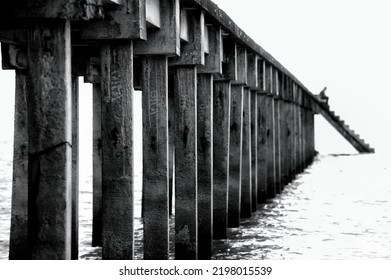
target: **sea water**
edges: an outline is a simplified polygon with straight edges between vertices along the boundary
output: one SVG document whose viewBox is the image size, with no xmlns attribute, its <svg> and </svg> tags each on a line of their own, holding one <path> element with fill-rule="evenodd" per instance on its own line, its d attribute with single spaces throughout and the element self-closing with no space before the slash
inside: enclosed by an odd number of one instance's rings
<svg viewBox="0 0 391 280">
<path fill-rule="evenodd" d="M 332 155 L 318 156 L 313 164 L 297 177 L 295 181 L 285 187 L 281 195 L 263 205 L 258 205 L 258 210 L 250 219 L 242 220 L 240 228 L 228 230 L 228 239 L 215 241 L 213 259 L 269 259 L 273 260 L 288 259 L 313 259 L 317 260 L 332 259 L 391 259 L 391 236 L 389 232 L 391 225 L 391 177 L 389 157 L 380 154 L 368 155 L 354 155 Z M 92 224 L 92 164 L 91 155 L 88 150 L 80 160 L 80 218 L 79 232 L 80 259 L 101 259 L 101 248 L 91 248 Z M 11 200 L 12 172 L 12 142 L 1 141 L 0 146 L 0 259 L 8 259 Z M 142 173 L 137 172 L 135 178 L 135 259 L 142 259 L 142 251 L 141 184 Z M 171 219 L 171 255 L 173 259 L 173 219 Z"/>
</svg>

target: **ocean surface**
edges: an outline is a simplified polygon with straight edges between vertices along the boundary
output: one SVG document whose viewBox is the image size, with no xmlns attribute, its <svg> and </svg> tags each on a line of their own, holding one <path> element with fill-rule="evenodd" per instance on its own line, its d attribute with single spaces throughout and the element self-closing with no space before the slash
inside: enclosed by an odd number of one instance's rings
<svg viewBox="0 0 391 280">
<path fill-rule="evenodd" d="M 318 156 L 313 164 L 291 184 L 286 187 L 280 196 L 263 205 L 258 205 L 259 210 L 250 219 L 242 221 L 240 228 L 229 230 L 228 239 L 214 242 L 214 250 L 213 259 L 267 259 L 271 260 L 294 259 L 334 260 L 357 259 L 391 259 L 391 185 L 390 158 L 382 155 L 356 155 L 336 155 Z M 80 259 L 100 259 L 101 248 L 91 248 L 92 206 L 92 167 L 91 154 L 87 149 L 81 157 L 80 168 Z M 12 143 L 3 141 L 0 145 L 0 259 L 4 260 L 8 258 L 12 176 Z M 136 190 L 135 195 L 135 259 L 142 259 L 142 221 L 140 217 L 141 209 L 141 171 L 135 177 Z M 173 258 L 173 222 L 171 218 L 171 258 Z"/>
</svg>

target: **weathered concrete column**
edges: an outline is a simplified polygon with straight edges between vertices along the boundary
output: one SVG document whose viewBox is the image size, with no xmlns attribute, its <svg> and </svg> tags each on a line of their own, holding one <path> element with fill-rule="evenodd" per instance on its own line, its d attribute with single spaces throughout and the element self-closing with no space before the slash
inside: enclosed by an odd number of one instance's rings
<svg viewBox="0 0 391 280">
<path fill-rule="evenodd" d="M 217 81 L 214 83 L 213 98 L 213 170 L 214 175 L 213 194 L 213 235 L 214 239 L 223 239 L 227 238 L 228 217 L 229 164 L 230 146 L 230 131 L 229 127 L 230 119 L 231 85 L 230 81 Z"/>
<path fill-rule="evenodd" d="M 175 138 L 175 201 L 175 255 L 176 259 L 197 259 L 197 252 L 198 248 L 197 239 L 198 230 L 197 199 L 197 72 L 195 66 L 182 66 L 175 69 L 175 129 L 176 133 Z"/>
<path fill-rule="evenodd" d="M 308 115 L 309 111 L 307 105 L 305 105 L 305 118 L 304 116 L 305 122 L 305 155 L 304 153 L 305 166 L 306 168 L 309 164 L 309 113 Z"/>
<path fill-rule="evenodd" d="M 180 9 L 179 0 L 161 0 L 157 1 L 136 1 L 140 11 L 139 16 L 141 21 L 146 20 L 146 26 L 148 29 L 147 40 L 138 40 L 134 42 L 134 51 L 135 55 L 160 56 L 174 57 L 180 55 Z M 169 146 L 168 156 L 169 164 L 168 170 L 169 174 L 169 214 L 171 215 L 173 211 L 173 191 L 174 159 L 174 139 L 175 135 L 174 126 L 174 116 L 173 111 L 174 109 L 172 88 L 172 82 L 170 85 L 168 99 L 168 106 L 169 140 L 168 138 Z M 143 9 L 142 4 L 146 4 L 146 14 L 142 13 Z M 132 17 L 125 16 L 132 21 Z M 128 28 L 129 24 L 125 26 Z"/>
<path fill-rule="evenodd" d="M 290 117 L 289 119 L 291 131 L 291 140 L 290 144 L 291 150 L 291 162 L 290 171 L 291 175 L 290 177 L 290 181 L 294 181 L 296 174 L 295 170 L 296 160 L 296 156 L 295 152 L 296 146 L 296 133 L 295 112 L 295 108 L 294 97 L 295 93 L 294 84 L 292 80 L 291 79 L 289 84 L 290 94 L 290 98 L 289 96 L 290 102 L 289 106 L 290 108 Z"/>
<path fill-rule="evenodd" d="M 169 193 L 168 186 L 168 62 L 166 56 L 147 56 L 142 58 L 142 89 L 143 119 L 143 202 L 144 210 L 143 214 L 144 230 L 144 259 L 168 259 L 169 249 L 169 217 L 168 208 L 169 204 L 168 197 Z"/>
<path fill-rule="evenodd" d="M 237 47 L 237 79 L 232 83 L 244 86 L 243 92 L 242 121 L 242 125 L 241 136 L 242 140 L 241 151 L 241 183 L 240 218 L 246 218 L 251 217 L 252 209 L 252 187 L 251 164 L 251 108 L 250 87 L 248 84 L 248 52 L 246 47 L 238 44 Z"/>
<path fill-rule="evenodd" d="M 299 160 L 299 173 L 303 172 L 304 168 L 303 155 L 303 135 L 304 137 L 303 128 L 303 117 L 302 98 L 302 91 L 300 87 L 298 93 L 299 93 L 298 98 L 298 120 L 299 140 L 298 138 L 299 144 L 298 156 Z"/>
<path fill-rule="evenodd" d="M 304 103 L 303 117 L 304 135 L 303 147 L 304 145 L 303 153 L 304 167 L 305 169 L 308 165 L 308 110 L 305 106 L 305 104 Z"/>
<path fill-rule="evenodd" d="M 306 118 L 307 122 L 307 131 L 306 136 L 307 134 L 307 141 L 306 139 L 307 145 L 306 157 L 307 165 L 309 165 L 312 163 L 311 150 L 312 149 L 311 146 L 312 145 L 311 142 L 311 112 L 307 104 L 307 114 Z"/>
<path fill-rule="evenodd" d="M 174 69 L 175 121 L 175 258 L 180 260 L 185 259 L 198 259 L 198 199 L 197 195 L 198 183 L 198 167 L 197 156 L 198 152 L 197 119 L 197 65 L 201 65 L 205 64 L 205 45 L 203 41 L 205 38 L 205 32 L 204 12 L 197 10 L 187 10 L 183 9 L 181 12 L 181 37 L 187 41 L 181 47 L 181 56 L 170 61 Z"/>
<path fill-rule="evenodd" d="M 252 210 L 254 213 L 257 209 L 258 197 L 258 141 L 259 134 L 258 129 L 258 101 L 259 79 L 258 55 L 249 51 L 247 55 L 247 83 L 250 90 L 250 115 L 251 123 L 250 121 L 251 139 L 251 182 L 252 190 L 251 188 Z"/>
<path fill-rule="evenodd" d="M 258 180 L 258 154 L 257 150 L 258 142 L 258 126 L 257 124 L 258 120 L 257 116 L 258 112 L 258 100 L 257 95 L 259 94 L 255 91 L 250 91 L 250 109 L 251 113 L 250 117 L 251 141 L 251 174 L 252 186 L 251 195 L 252 203 L 251 201 L 252 207 L 252 212 L 255 212 L 257 210 Z"/>
<path fill-rule="evenodd" d="M 288 130 L 288 123 L 287 98 L 286 81 L 285 77 L 281 73 L 279 80 L 279 88 L 280 88 L 279 92 L 281 97 L 280 108 L 280 135 L 281 139 L 280 144 L 281 166 L 281 182 L 282 190 L 289 183 L 288 176 L 289 151 L 288 148 L 289 135 Z"/>
<path fill-rule="evenodd" d="M 242 113 L 243 117 L 242 122 L 242 142 L 241 165 L 241 171 L 242 169 L 241 178 L 241 218 L 247 218 L 251 217 L 252 211 L 252 201 L 251 162 L 251 126 L 250 128 L 251 120 L 251 106 L 250 91 L 246 88 L 244 88 L 243 97 L 243 107 Z"/>
<path fill-rule="evenodd" d="M 274 152 L 275 150 L 275 182 L 276 194 L 281 194 L 281 167 L 280 146 L 281 138 L 280 131 L 280 101 L 281 103 L 279 88 L 279 82 L 277 69 L 272 68 L 272 92 L 274 95 L 274 135 L 275 147 Z"/>
<path fill-rule="evenodd" d="M 71 259 L 74 260 L 78 259 L 78 255 L 79 227 L 79 82 L 77 76 L 73 76 L 72 79 L 72 240 Z"/>
<path fill-rule="evenodd" d="M 310 151 L 311 161 L 312 162 L 315 156 L 315 118 L 314 120 L 315 116 L 314 114 L 311 110 L 310 115 L 310 130 L 311 140 L 310 138 L 311 147 Z"/>
<path fill-rule="evenodd" d="M 227 198 L 228 214 L 227 223 L 228 227 L 238 227 L 240 223 L 240 193 L 241 189 L 240 182 L 240 166 L 241 136 L 241 102 L 243 86 L 235 83 L 239 79 L 238 46 L 234 39 L 228 37 L 223 40 L 223 49 L 221 53 L 224 58 L 224 65 L 220 82 L 215 83 L 215 96 L 220 99 L 219 103 L 221 103 L 220 107 L 224 106 L 225 110 L 223 117 L 225 122 L 229 111 L 229 117 L 227 125 L 228 131 L 224 130 L 227 135 L 229 143 L 229 152 L 226 156 L 229 165 L 228 176 L 228 186 L 226 198 Z M 225 108 L 229 95 L 230 97 L 229 110 Z M 218 137 L 213 145 L 219 146 Z M 214 124 L 221 126 L 217 118 Z M 225 162 L 222 154 L 219 160 Z M 221 238 L 226 238 L 226 228 L 224 234 Z M 242 73 L 241 80 L 245 77 Z M 243 71 L 243 66 L 239 68 Z M 242 58 L 241 63 L 245 62 Z"/>
<path fill-rule="evenodd" d="M 289 160 L 287 164 L 288 164 L 288 183 L 292 182 L 293 178 L 294 178 L 293 171 L 293 159 L 294 161 L 293 154 L 293 128 L 293 120 L 292 122 L 293 114 L 292 104 L 291 100 L 288 100 L 287 107 L 287 122 L 289 138 L 288 143 L 288 148 Z"/>
<path fill-rule="evenodd" d="M 300 108 L 297 103 L 296 106 L 296 174 L 300 174 L 301 172 L 301 158 L 300 154 L 301 148 L 301 135 L 300 116 Z"/>
<path fill-rule="evenodd" d="M 175 184 L 174 180 L 175 170 L 174 165 L 175 167 L 175 115 L 174 111 L 175 107 L 174 100 L 174 94 L 173 92 L 169 90 L 168 100 L 168 104 L 169 132 L 169 213 L 170 217 L 173 213 L 174 185 Z"/>
<path fill-rule="evenodd" d="M 101 52 L 102 101 L 102 218 L 102 259 L 133 259 L 133 200 L 134 196 L 133 185 L 133 155 L 132 106 L 133 84 L 133 46 L 131 41 L 111 43 L 103 46 Z"/>
<path fill-rule="evenodd" d="M 281 177 L 280 146 L 280 135 L 280 105 L 281 99 L 280 101 L 279 97 L 275 97 L 274 100 L 274 127 L 275 133 L 274 138 L 275 144 L 275 182 L 276 194 L 280 194 L 281 192 Z"/>
<path fill-rule="evenodd" d="M 241 191 L 241 165 L 242 137 L 241 135 L 243 119 L 243 94 L 244 88 L 240 85 L 232 85 L 231 90 L 231 106 L 230 129 L 230 137 L 229 176 L 229 194 L 228 217 L 228 227 L 239 227 L 240 223 L 240 213 Z"/>
<path fill-rule="evenodd" d="M 213 158 L 214 149 L 213 144 L 213 75 L 204 73 L 206 74 L 197 74 L 197 136 L 198 179 L 198 206 L 198 259 L 210 259 L 212 254 L 214 229 L 213 231 L 213 205 L 214 191 L 213 187 L 214 183 Z"/>
<path fill-rule="evenodd" d="M 307 154 L 308 159 L 308 163 L 309 165 L 312 164 L 313 160 L 313 133 L 312 129 L 313 115 L 309 105 L 307 113 L 308 129 L 308 152 L 307 150 L 308 156 Z"/>
<path fill-rule="evenodd" d="M 266 107 L 266 101 L 268 97 L 262 94 L 258 94 L 258 109 L 257 107 L 258 113 L 257 115 L 258 119 L 257 125 L 258 127 L 258 147 L 257 145 L 258 153 L 258 158 L 257 156 L 258 162 L 258 191 L 257 202 L 258 204 L 267 202 L 267 143 L 266 138 L 267 140 L 266 130 L 267 132 L 266 123 L 267 118 L 266 113 L 267 112 Z"/>
<path fill-rule="evenodd" d="M 258 59 L 257 64 L 257 77 L 258 81 L 257 110 L 257 151 L 257 164 L 258 168 L 257 173 L 257 184 L 258 182 L 257 191 L 258 191 L 257 198 L 257 204 L 266 203 L 267 199 L 267 148 L 266 141 L 267 137 L 266 132 L 266 99 L 265 95 L 266 87 L 266 63 L 264 59 Z"/>
<path fill-rule="evenodd" d="M 72 198 L 72 109 L 71 60 L 70 21 L 57 20 L 48 22 L 43 21 L 34 23 L 29 31 L 28 56 L 29 93 L 28 97 L 29 165 L 29 196 L 28 217 L 30 245 L 32 250 L 32 259 L 71 259 Z"/>
<path fill-rule="evenodd" d="M 281 99 L 280 100 L 280 105 L 279 103 L 280 111 L 280 172 L 281 182 L 280 187 L 281 185 L 281 191 L 283 191 L 285 187 L 286 183 L 285 180 L 286 164 L 287 158 L 285 145 L 286 141 L 286 128 L 285 123 L 286 119 L 285 108 L 285 100 Z"/>
<path fill-rule="evenodd" d="M 281 125 L 281 173 L 282 187 L 286 186 L 289 182 L 289 167 L 290 157 L 288 145 L 289 145 L 290 134 L 288 124 L 288 117 L 289 119 L 288 112 L 288 103 L 286 99 L 285 99 L 281 101 L 280 105 L 280 109 L 281 119 L 280 117 Z"/>
<path fill-rule="evenodd" d="M 94 83 L 93 86 L 93 205 L 92 238 L 92 247 L 102 246 L 102 92 L 100 83 Z"/>
<path fill-rule="evenodd" d="M 275 124 L 274 119 L 275 112 L 274 114 L 275 107 L 274 103 L 275 101 L 273 96 L 267 96 L 266 103 L 266 116 L 267 138 L 267 178 L 267 188 L 268 198 L 274 198 L 276 195 L 276 174 L 275 167 L 276 169 L 275 160 Z"/>
<path fill-rule="evenodd" d="M 276 169 L 275 160 L 275 124 L 274 109 L 275 111 L 274 100 L 275 102 L 273 95 L 271 94 L 272 90 L 272 68 L 270 65 L 266 65 L 265 76 L 265 86 L 267 94 L 266 99 L 266 141 L 267 151 L 266 155 L 267 165 L 267 198 L 274 198 L 276 195 L 276 174 L 275 167 Z"/>
<path fill-rule="evenodd" d="M 31 258 L 31 252 L 29 242 L 29 237 L 28 224 L 29 220 L 28 203 L 28 123 L 27 102 L 28 92 L 26 71 L 21 70 L 16 70 L 15 82 L 15 107 L 14 130 L 13 174 L 12 191 L 11 220 L 10 241 L 9 250 L 9 260 L 26 260 Z"/>
<path fill-rule="evenodd" d="M 197 115 L 198 123 L 198 206 L 198 259 L 211 259 L 213 248 L 213 238 L 225 238 L 227 225 L 228 175 L 228 149 L 227 138 L 229 135 L 227 129 L 229 120 L 225 120 L 228 112 L 225 103 L 229 102 L 230 92 L 225 90 L 225 86 L 219 88 L 220 82 L 214 83 L 214 75 L 219 76 L 222 72 L 222 37 L 221 28 L 213 25 L 205 25 L 204 30 L 204 51 L 209 54 L 205 57 L 205 65 L 197 65 L 198 79 Z M 215 146 L 217 140 L 220 146 Z"/>
<path fill-rule="evenodd" d="M 293 83 L 293 104 L 292 102 L 293 110 L 293 134 L 294 142 L 293 146 L 294 156 L 293 155 L 294 161 L 294 179 L 298 173 L 298 167 L 299 163 L 298 152 L 299 147 L 298 142 L 298 134 L 299 136 L 298 127 L 298 116 L 297 97 L 297 85 Z"/>
</svg>

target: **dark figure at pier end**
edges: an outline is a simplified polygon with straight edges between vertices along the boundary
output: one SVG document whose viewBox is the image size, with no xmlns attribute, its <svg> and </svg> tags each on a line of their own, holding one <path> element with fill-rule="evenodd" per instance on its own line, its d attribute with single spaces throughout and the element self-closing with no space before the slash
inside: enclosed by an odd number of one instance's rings
<svg viewBox="0 0 391 280">
<path fill-rule="evenodd" d="M 328 106 L 329 97 L 326 94 L 327 87 L 324 87 L 324 88 L 318 95 L 319 100 L 325 105 Z"/>
</svg>

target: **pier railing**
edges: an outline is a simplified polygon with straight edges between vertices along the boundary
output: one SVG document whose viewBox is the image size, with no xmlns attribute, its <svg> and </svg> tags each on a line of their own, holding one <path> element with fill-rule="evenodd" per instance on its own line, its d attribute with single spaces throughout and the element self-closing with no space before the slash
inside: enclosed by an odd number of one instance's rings
<svg viewBox="0 0 391 280">
<path fill-rule="evenodd" d="M 93 246 L 102 246 L 102 259 L 132 259 L 134 254 L 133 241 L 133 158 L 132 99 L 134 89 L 142 90 L 143 132 L 143 197 L 144 259 L 167 259 L 169 248 L 169 217 L 172 205 L 172 188 L 175 184 L 175 258 L 180 259 L 210 259 L 214 240 L 227 238 L 227 228 L 239 226 L 241 218 L 249 218 L 259 205 L 273 198 L 311 162 L 314 156 L 314 112 L 317 100 L 291 73 L 243 32 L 225 13 L 209 0 L 82 0 L 30 1 L 21 0 L 3 2 L 0 14 L 0 37 L 2 49 L 3 69 L 16 70 L 16 99 L 14 165 L 10 247 L 10 259 L 77 259 L 78 252 L 78 76 L 84 76 L 85 81 L 93 84 Z"/>
</svg>

